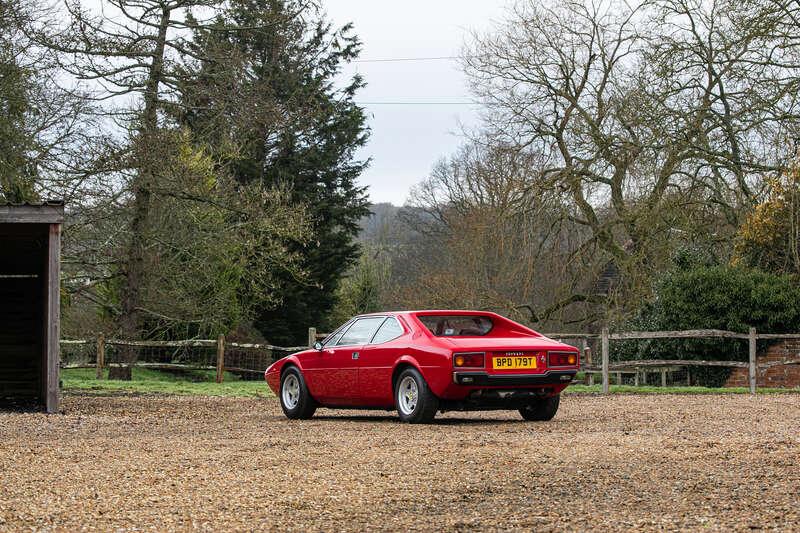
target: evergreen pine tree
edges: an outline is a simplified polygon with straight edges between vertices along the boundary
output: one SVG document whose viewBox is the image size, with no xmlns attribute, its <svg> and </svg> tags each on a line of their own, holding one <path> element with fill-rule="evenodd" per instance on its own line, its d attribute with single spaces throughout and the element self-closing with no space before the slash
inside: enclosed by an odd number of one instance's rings
<svg viewBox="0 0 800 533">
<path fill-rule="evenodd" d="M 295 343 L 304 338 L 308 325 L 326 327 L 325 319 L 334 304 L 340 278 L 358 257 L 358 245 L 354 242 L 360 218 L 369 212 L 365 189 L 355 182 L 368 163 L 355 159 L 355 151 L 367 141 L 368 133 L 364 111 L 354 101 L 355 94 L 365 84 L 358 75 L 341 87 L 340 67 L 358 56 L 360 43 L 349 25 L 336 30 L 322 17 L 317 4 L 300 0 L 233 0 L 215 24 L 221 31 L 208 27 L 196 30 L 188 57 L 204 58 L 186 63 L 189 82 L 181 88 L 182 120 L 199 139 L 204 139 L 242 184 L 259 181 L 267 185 L 287 185 L 295 202 L 306 205 L 312 220 L 311 244 L 293 244 L 307 275 L 302 281 L 287 272 L 281 279 L 282 304 L 263 307 L 255 324 L 271 342 Z"/>
</svg>

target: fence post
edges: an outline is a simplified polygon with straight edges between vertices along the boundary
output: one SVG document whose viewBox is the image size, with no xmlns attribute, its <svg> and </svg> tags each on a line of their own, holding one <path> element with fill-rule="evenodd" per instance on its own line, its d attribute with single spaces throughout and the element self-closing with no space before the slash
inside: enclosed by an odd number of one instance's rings
<svg viewBox="0 0 800 533">
<path fill-rule="evenodd" d="M 637 387 L 641 386 L 640 385 L 640 369 L 637 367 L 635 370 L 634 385 Z"/>
<path fill-rule="evenodd" d="M 103 380 L 103 371 L 105 363 L 105 339 L 103 334 L 99 334 L 97 339 L 96 354 L 96 380 Z"/>
<path fill-rule="evenodd" d="M 661 387 L 666 387 L 667 385 L 667 373 L 666 369 L 662 369 L 661 372 Z"/>
<path fill-rule="evenodd" d="M 586 365 L 589 367 L 593 366 L 592 355 L 592 351 L 586 339 L 583 339 L 583 349 L 584 347 Z M 588 375 L 588 383 L 589 387 L 594 385 L 594 375 L 592 372 L 588 372 L 587 377 Z"/>
<path fill-rule="evenodd" d="M 316 342 L 316 328 L 312 327 L 309 327 L 308 332 L 308 345 L 310 348 L 314 346 Z"/>
<path fill-rule="evenodd" d="M 601 336 L 602 366 L 602 386 L 604 395 L 609 393 L 609 331 L 607 327 L 602 329 Z"/>
<path fill-rule="evenodd" d="M 757 349 L 756 342 L 757 337 L 756 328 L 750 327 L 749 331 L 749 385 L 751 394 L 756 394 L 757 378 L 756 353 Z"/>
<path fill-rule="evenodd" d="M 216 377 L 216 383 L 222 383 L 224 380 L 224 366 L 225 344 L 225 336 L 221 334 L 218 336 L 217 343 L 217 354 Z"/>
</svg>

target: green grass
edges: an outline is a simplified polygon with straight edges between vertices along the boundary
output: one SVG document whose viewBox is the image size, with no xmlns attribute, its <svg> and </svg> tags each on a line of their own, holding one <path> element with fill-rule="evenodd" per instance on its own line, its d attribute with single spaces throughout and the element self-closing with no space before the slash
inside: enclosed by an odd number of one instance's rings
<svg viewBox="0 0 800 533">
<path fill-rule="evenodd" d="M 96 380 L 94 369 L 63 369 L 61 375 L 63 389 L 68 392 L 73 391 L 88 392 L 101 394 L 110 393 L 185 395 L 240 397 L 273 397 L 272 393 L 263 379 L 252 381 L 245 381 L 233 374 L 226 372 L 223 384 L 214 383 L 215 373 L 211 371 L 191 371 L 178 374 L 150 369 L 133 367 L 133 381 L 122 381 Z"/>
<path fill-rule="evenodd" d="M 134 367 L 132 381 L 121 381 L 95 380 L 95 369 L 64 369 L 61 373 L 64 391 L 76 391 L 103 394 L 117 393 L 130 394 L 155 394 L 242 397 L 270 397 L 274 396 L 263 380 L 245 381 L 233 374 L 226 372 L 223 384 L 214 383 L 215 371 L 191 371 L 178 373 Z M 672 387 L 617 385 L 610 385 L 611 394 L 748 394 L 750 389 L 744 388 Z M 568 387 L 565 394 L 600 394 L 603 388 L 599 383 L 591 386 L 575 384 Z M 800 389 L 771 389 L 759 388 L 758 393 L 799 393 Z"/>
<path fill-rule="evenodd" d="M 613 394 L 708 394 L 749 394 L 749 389 L 744 387 L 723 388 L 674 386 L 672 387 L 648 386 L 616 385 L 610 385 L 609 391 Z M 591 386 L 576 384 L 568 387 L 564 393 L 581 394 L 593 394 L 602 392 L 602 385 L 596 384 Z M 800 389 L 790 389 L 758 388 L 757 393 L 799 393 Z"/>
</svg>

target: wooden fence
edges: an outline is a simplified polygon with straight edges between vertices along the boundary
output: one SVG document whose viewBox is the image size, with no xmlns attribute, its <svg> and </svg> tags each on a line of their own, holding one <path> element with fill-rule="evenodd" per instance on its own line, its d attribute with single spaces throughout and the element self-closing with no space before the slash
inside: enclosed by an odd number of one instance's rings
<svg viewBox="0 0 800 533">
<path fill-rule="evenodd" d="M 639 384 L 640 373 L 651 371 L 661 372 L 661 385 L 666 386 L 666 374 L 671 368 L 696 366 L 713 367 L 748 368 L 750 393 L 755 394 L 758 368 L 756 357 L 756 344 L 758 340 L 800 339 L 800 334 L 760 334 L 752 327 L 747 334 L 721 330 L 701 330 L 611 333 L 605 327 L 600 334 L 562 333 L 544 334 L 549 338 L 561 340 L 577 340 L 582 354 L 581 370 L 589 375 L 589 383 L 593 383 L 593 374 L 601 374 L 603 394 L 609 392 L 611 373 L 617 374 L 618 383 L 623 373 L 635 373 L 635 385 Z M 328 335 L 313 328 L 308 329 L 308 346 L 282 347 L 268 344 L 227 342 L 222 334 L 215 340 L 197 339 L 173 341 L 136 341 L 99 338 L 92 340 L 61 340 L 62 348 L 80 346 L 88 349 L 94 344 L 94 361 L 90 363 L 69 363 L 62 365 L 67 368 L 95 368 L 97 379 L 102 379 L 104 369 L 117 363 L 106 361 L 107 347 L 136 347 L 146 349 L 204 349 L 210 353 L 205 362 L 182 363 L 168 362 L 135 362 L 136 366 L 158 369 L 186 369 L 215 370 L 217 383 L 223 382 L 225 371 L 244 373 L 263 373 L 266 367 L 265 359 L 276 359 L 274 353 L 290 353 L 306 349 Z M 722 338 L 746 340 L 748 344 L 749 362 L 735 361 L 683 360 L 627 360 L 612 363 L 609 359 L 610 341 L 658 339 L 699 339 L 704 338 Z M 238 362 L 225 360 L 232 351 L 239 353 L 261 353 L 261 357 L 251 359 L 259 364 L 242 364 L 240 357 Z M 601 366 L 595 364 L 589 344 L 589 340 L 600 340 Z M 760 365 L 762 370 L 780 364 L 800 364 L 800 359 L 789 359 Z"/>
<path fill-rule="evenodd" d="M 600 373 L 602 377 L 602 389 L 605 394 L 609 392 L 611 371 L 636 369 L 638 379 L 638 369 L 649 367 L 686 367 L 693 366 L 743 368 L 748 368 L 750 394 L 755 394 L 756 389 L 758 366 L 756 361 L 758 340 L 773 340 L 800 339 L 800 334 L 758 334 L 755 328 L 750 328 L 747 334 L 721 330 L 701 330 L 611 333 L 605 327 L 600 334 L 547 334 L 548 337 L 556 339 L 583 339 L 584 343 L 589 339 L 599 339 L 601 347 L 601 366 L 597 367 L 592 360 L 590 351 L 583 371 L 591 373 Z M 612 340 L 681 339 L 701 339 L 703 338 L 722 338 L 746 340 L 748 344 L 748 362 L 736 361 L 672 360 L 629 360 L 612 363 L 609 360 L 609 347 Z M 780 362 L 761 365 L 762 370 L 778 364 L 800 364 L 800 359 L 788 359 Z M 662 384 L 665 382 L 662 372 Z"/>
<path fill-rule="evenodd" d="M 137 341 L 114 339 L 107 339 L 101 336 L 96 339 L 61 340 L 62 351 L 79 346 L 94 352 L 78 362 L 70 361 L 62 361 L 62 368 L 95 368 L 97 380 L 103 379 L 104 370 L 112 366 L 118 366 L 126 363 L 120 360 L 112 361 L 107 357 L 109 348 L 129 347 L 153 351 L 178 350 L 203 352 L 200 357 L 190 357 L 193 361 L 183 362 L 165 361 L 155 362 L 137 359 L 132 366 L 162 370 L 207 370 L 216 371 L 216 382 L 223 383 L 225 371 L 248 374 L 262 374 L 271 362 L 284 354 L 307 349 L 307 346 L 282 347 L 264 343 L 249 343 L 227 342 L 223 334 L 216 339 L 196 339 L 169 341 Z M 239 355 L 234 361 L 229 360 L 232 353 Z M 241 357 L 241 354 L 248 354 L 252 357 Z M 281 354 L 276 357 L 275 352 Z"/>
<path fill-rule="evenodd" d="M 544 333 L 546 337 L 557 340 L 577 340 L 582 355 L 581 370 L 589 375 L 589 383 L 593 385 L 593 374 L 600 374 L 602 378 L 602 389 L 604 394 L 609 394 L 611 373 L 615 373 L 619 384 L 621 373 L 635 373 L 635 385 L 639 386 L 640 376 L 644 368 L 656 370 L 660 373 L 662 386 L 666 386 L 666 372 L 676 367 L 685 367 L 696 366 L 709 367 L 748 368 L 749 378 L 749 387 L 751 394 L 755 394 L 756 388 L 758 366 L 756 360 L 758 340 L 779 340 L 800 339 L 800 334 L 779 334 L 757 333 L 756 328 L 751 328 L 747 334 L 715 329 L 674 331 L 640 332 L 628 332 L 610 333 L 609 328 L 603 328 L 600 334 L 564 333 Z M 609 359 L 611 341 L 661 339 L 702 339 L 705 338 L 722 338 L 748 340 L 749 362 L 735 361 L 682 360 L 628 360 L 611 363 Z M 595 365 L 592 356 L 592 351 L 588 345 L 588 340 L 599 340 L 601 348 L 601 366 Z M 311 347 L 318 339 L 325 338 L 328 334 L 319 332 L 314 328 L 309 328 L 308 342 Z M 800 359 L 786 359 L 788 360 L 760 365 L 763 370 L 778 364 L 800 364 Z"/>
</svg>

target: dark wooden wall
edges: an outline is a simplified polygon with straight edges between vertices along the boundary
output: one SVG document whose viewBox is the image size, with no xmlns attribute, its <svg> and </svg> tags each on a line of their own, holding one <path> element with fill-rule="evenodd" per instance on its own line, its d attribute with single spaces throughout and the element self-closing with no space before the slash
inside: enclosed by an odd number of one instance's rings
<svg viewBox="0 0 800 533">
<path fill-rule="evenodd" d="M 11 224 L 0 224 L 0 401 L 12 399 L 16 402 L 44 403 L 46 399 L 46 326 L 45 322 L 46 306 L 45 288 L 47 280 L 49 225 Z"/>
</svg>

